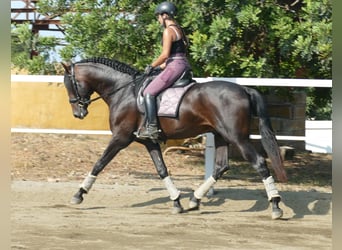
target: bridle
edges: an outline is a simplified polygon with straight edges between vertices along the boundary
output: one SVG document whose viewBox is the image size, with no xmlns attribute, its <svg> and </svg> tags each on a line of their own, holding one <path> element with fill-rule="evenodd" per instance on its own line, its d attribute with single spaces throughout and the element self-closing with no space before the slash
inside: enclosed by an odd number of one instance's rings
<svg viewBox="0 0 342 250">
<path fill-rule="evenodd" d="M 79 93 L 78 88 L 77 81 L 75 77 L 74 66 L 73 62 L 71 65 L 71 71 L 69 75 L 68 73 L 68 76 L 71 81 L 72 85 L 72 89 L 76 97 L 75 98 L 71 98 L 69 99 L 69 103 L 72 104 L 79 103 L 77 104 L 81 107 L 85 107 L 89 105 L 91 103 L 90 96 L 85 97 L 81 97 L 81 96 Z"/>
<path fill-rule="evenodd" d="M 68 75 L 68 76 L 71 81 L 74 94 L 75 98 L 70 98 L 69 101 L 70 104 L 74 104 L 77 103 L 80 108 L 86 107 L 92 103 L 93 102 L 102 98 L 107 97 L 125 88 L 133 83 L 133 87 L 135 85 L 136 81 L 137 81 L 145 77 L 147 77 L 143 74 L 138 76 L 139 77 L 134 76 L 134 79 L 105 95 L 99 95 L 99 96 L 92 99 L 90 99 L 90 95 L 83 97 L 79 94 L 77 81 L 75 75 L 74 67 L 75 63 L 72 63 L 70 67 L 71 67 L 71 71 Z"/>
</svg>

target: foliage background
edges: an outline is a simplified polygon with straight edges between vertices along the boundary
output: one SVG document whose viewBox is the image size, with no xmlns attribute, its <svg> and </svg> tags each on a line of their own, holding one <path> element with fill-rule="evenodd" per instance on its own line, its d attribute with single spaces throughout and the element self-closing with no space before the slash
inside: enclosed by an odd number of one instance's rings
<svg viewBox="0 0 342 250">
<path fill-rule="evenodd" d="M 190 41 L 189 56 L 195 77 L 215 76 L 220 77 L 304 78 L 315 79 L 332 79 L 332 4 L 330 0 L 195 0 L 191 1 L 175 0 L 174 2 L 178 8 L 177 20 L 183 27 Z M 67 44 L 58 52 L 62 60 L 74 60 L 96 56 L 114 58 L 142 70 L 147 65 L 157 56 L 161 48 L 160 42 L 162 30 L 154 14 L 155 7 L 161 1 L 141 0 L 42 0 L 38 2 L 39 12 L 61 16 Z M 49 52 L 55 48 L 58 42 L 54 37 L 45 37 L 33 36 L 28 25 L 12 26 L 12 64 L 17 67 L 26 69 L 32 74 L 59 74 L 61 69 L 58 63 L 49 59 Z M 313 119 L 331 119 L 331 88 L 307 88 L 307 117 Z M 258 89 L 264 92 L 290 96 L 292 92 L 299 90 L 292 88 L 263 88 Z M 33 47 L 39 52 L 38 56 L 30 58 L 29 51 Z"/>
</svg>

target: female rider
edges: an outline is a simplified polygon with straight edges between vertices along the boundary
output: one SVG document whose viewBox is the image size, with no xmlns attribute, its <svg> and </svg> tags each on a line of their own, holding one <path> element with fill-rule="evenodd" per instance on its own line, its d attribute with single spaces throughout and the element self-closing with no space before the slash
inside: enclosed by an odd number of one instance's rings
<svg viewBox="0 0 342 250">
<path fill-rule="evenodd" d="M 163 71 L 152 81 L 149 84 L 145 89 L 143 93 L 145 110 L 145 115 L 147 122 L 144 127 L 139 130 L 138 135 L 139 138 L 144 138 L 157 139 L 158 135 L 157 112 L 155 98 L 158 94 L 174 83 L 182 74 L 182 73 L 191 68 L 186 57 L 187 41 L 186 37 L 181 27 L 177 23 L 174 18 L 176 14 L 176 6 L 170 2 L 163 2 L 156 7 L 155 13 L 157 16 L 159 22 L 164 28 L 162 40 L 162 51 L 158 58 L 145 68 L 145 74 L 149 75 L 154 69 L 159 68 Z"/>
</svg>

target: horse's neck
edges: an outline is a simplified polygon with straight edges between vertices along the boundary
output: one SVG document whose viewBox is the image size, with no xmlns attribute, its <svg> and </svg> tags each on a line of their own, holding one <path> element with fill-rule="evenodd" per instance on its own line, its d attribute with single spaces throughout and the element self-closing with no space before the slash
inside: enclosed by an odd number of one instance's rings
<svg viewBox="0 0 342 250">
<path fill-rule="evenodd" d="M 110 94 L 113 95 L 118 90 L 125 88 L 127 84 L 133 80 L 132 76 L 115 70 L 104 65 L 91 65 L 87 71 L 88 77 L 91 80 L 89 81 L 92 85 L 93 90 L 102 96 Z"/>
<path fill-rule="evenodd" d="M 115 106 L 119 104 L 120 103 L 126 103 L 127 100 L 130 99 L 134 98 L 133 81 L 133 77 L 130 76 L 125 74 L 119 73 L 121 74 L 116 74 L 111 77 L 105 81 L 103 83 L 103 87 L 98 86 L 98 88 L 94 90 L 96 91 L 98 95 L 102 96 L 102 99 L 110 106 Z"/>
</svg>

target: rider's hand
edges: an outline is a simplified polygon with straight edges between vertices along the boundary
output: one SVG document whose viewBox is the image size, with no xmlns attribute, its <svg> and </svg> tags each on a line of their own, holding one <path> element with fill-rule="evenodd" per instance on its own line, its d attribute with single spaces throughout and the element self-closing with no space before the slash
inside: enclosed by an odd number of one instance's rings
<svg viewBox="0 0 342 250">
<path fill-rule="evenodd" d="M 152 73 L 153 69 L 154 68 L 150 65 L 149 65 L 145 68 L 144 72 L 146 75 L 150 75 Z"/>
</svg>

